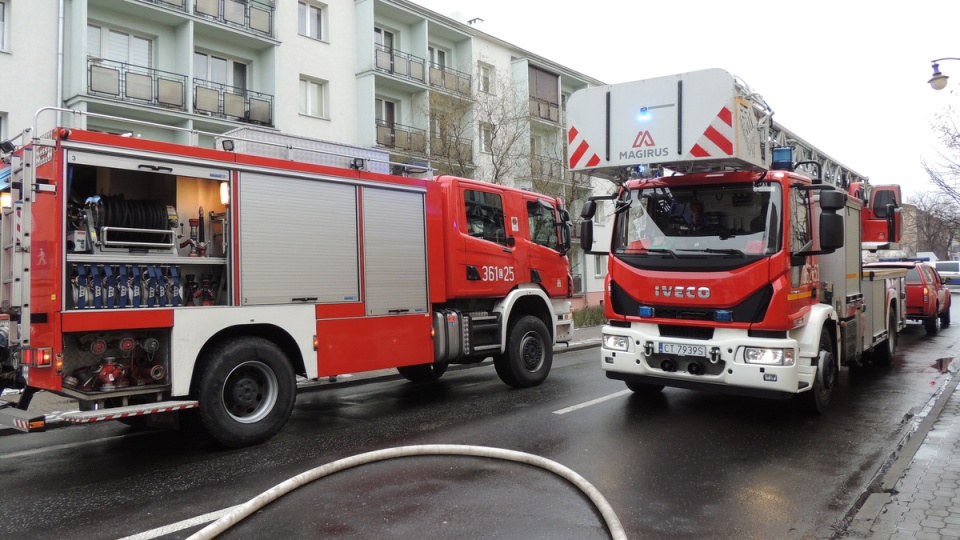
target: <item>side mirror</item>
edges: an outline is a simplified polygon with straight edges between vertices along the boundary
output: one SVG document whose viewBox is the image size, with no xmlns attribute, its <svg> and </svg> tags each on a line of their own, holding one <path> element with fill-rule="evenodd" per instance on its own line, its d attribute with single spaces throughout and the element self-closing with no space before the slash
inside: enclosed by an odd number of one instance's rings
<svg viewBox="0 0 960 540">
<path fill-rule="evenodd" d="M 592 251 L 593 241 L 593 223 L 591 219 L 586 219 L 580 223 L 580 245 L 583 251 L 588 252 Z"/>
<path fill-rule="evenodd" d="M 596 212 L 596 202 L 592 200 L 586 200 L 583 205 L 580 216 L 584 221 L 592 220 Z"/>
<path fill-rule="evenodd" d="M 842 209 L 846 203 L 846 196 L 843 192 L 834 190 L 825 190 L 820 192 L 820 207 L 824 210 L 832 212 Z"/>
<path fill-rule="evenodd" d="M 832 252 L 844 246 L 844 220 L 843 216 L 832 213 L 824 213 L 820 215 L 820 228 L 819 232 L 820 248 L 822 252 Z"/>
</svg>

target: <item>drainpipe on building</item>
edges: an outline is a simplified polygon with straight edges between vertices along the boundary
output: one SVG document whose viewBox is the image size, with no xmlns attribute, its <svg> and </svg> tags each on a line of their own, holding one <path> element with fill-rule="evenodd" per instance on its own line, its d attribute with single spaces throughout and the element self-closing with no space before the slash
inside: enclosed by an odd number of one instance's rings
<svg viewBox="0 0 960 540">
<path fill-rule="evenodd" d="M 59 0 L 58 4 L 58 32 L 57 55 L 56 94 L 54 105 L 58 109 L 62 107 L 63 68 L 64 64 L 63 55 L 64 57 L 64 40 L 65 0 Z M 56 114 L 56 127 L 62 125 L 62 112 L 58 111 Z"/>
</svg>

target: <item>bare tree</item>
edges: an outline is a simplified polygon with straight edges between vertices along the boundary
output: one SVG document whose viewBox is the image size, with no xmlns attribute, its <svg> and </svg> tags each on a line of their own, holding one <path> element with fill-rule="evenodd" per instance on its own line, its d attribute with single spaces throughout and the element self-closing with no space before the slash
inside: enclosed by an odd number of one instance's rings
<svg viewBox="0 0 960 540">
<path fill-rule="evenodd" d="M 960 208 L 945 191 L 927 191 L 918 193 L 910 197 L 908 202 L 915 206 L 915 211 L 904 213 L 904 222 L 905 236 L 916 234 L 916 252 L 932 251 L 941 259 L 948 259 L 950 255 L 949 250 L 960 229 Z"/>
<path fill-rule="evenodd" d="M 489 91 L 478 93 L 474 111 L 474 118 L 477 123 L 481 149 L 477 162 L 483 172 L 484 179 L 495 184 L 504 184 L 511 180 L 515 182 L 521 175 L 528 160 L 527 143 L 529 134 L 530 111 L 526 92 L 508 78 L 497 73 L 490 83 Z"/>
<path fill-rule="evenodd" d="M 473 143 L 475 130 L 472 119 L 473 115 L 473 103 L 467 97 L 456 94 L 440 92 L 432 92 L 429 101 L 429 109 L 420 111 L 429 117 L 430 153 L 432 164 L 439 174 L 449 174 L 461 177 L 473 177 L 476 167 L 473 158 Z"/>
<path fill-rule="evenodd" d="M 940 141 L 943 148 L 936 163 L 923 161 L 923 165 L 933 184 L 939 188 L 955 204 L 960 205 L 960 131 L 957 126 L 955 111 L 949 106 L 944 112 L 938 115 L 932 126 Z"/>
</svg>

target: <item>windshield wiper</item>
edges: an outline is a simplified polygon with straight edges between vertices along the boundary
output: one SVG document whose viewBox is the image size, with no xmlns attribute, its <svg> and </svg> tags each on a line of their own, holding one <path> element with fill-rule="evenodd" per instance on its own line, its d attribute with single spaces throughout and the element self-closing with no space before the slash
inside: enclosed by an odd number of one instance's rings
<svg viewBox="0 0 960 540">
<path fill-rule="evenodd" d="M 736 255 L 742 257 L 746 257 L 745 253 L 741 250 L 737 249 L 725 249 L 705 248 L 700 249 L 682 249 L 678 251 L 687 251 L 700 252 L 722 254 L 732 255 Z"/>
<path fill-rule="evenodd" d="M 659 248 L 647 248 L 641 247 L 639 248 L 635 248 L 628 250 L 631 252 L 638 253 L 652 253 L 668 255 L 673 258 L 678 258 L 675 252 L 669 249 Z M 625 253 L 627 252 L 625 249 Z"/>
</svg>

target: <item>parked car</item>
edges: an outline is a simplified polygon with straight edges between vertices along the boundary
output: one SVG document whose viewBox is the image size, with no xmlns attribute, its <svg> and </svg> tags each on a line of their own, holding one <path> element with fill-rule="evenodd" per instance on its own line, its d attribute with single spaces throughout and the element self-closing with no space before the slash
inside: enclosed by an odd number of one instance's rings
<svg viewBox="0 0 960 540">
<path fill-rule="evenodd" d="M 960 290 L 960 261 L 937 261 L 934 264 L 937 271 L 950 290 Z"/>
<path fill-rule="evenodd" d="M 908 319 L 918 321 L 923 323 L 928 334 L 934 335 L 938 333 L 941 327 L 949 326 L 950 319 L 951 296 L 950 291 L 933 265 L 925 262 L 909 261 L 883 262 L 864 264 L 864 270 L 883 268 L 901 268 L 907 270 L 906 283 L 907 294 L 906 305 L 906 315 Z"/>
</svg>

